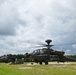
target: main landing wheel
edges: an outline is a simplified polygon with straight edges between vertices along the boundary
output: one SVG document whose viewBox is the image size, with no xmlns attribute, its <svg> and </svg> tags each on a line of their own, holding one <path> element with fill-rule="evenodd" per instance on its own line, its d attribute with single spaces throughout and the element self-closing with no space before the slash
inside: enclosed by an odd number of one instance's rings
<svg viewBox="0 0 76 75">
<path fill-rule="evenodd" d="M 42 64 L 42 62 L 38 62 L 40 63 L 41 66 Z"/>
<path fill-rule="evenodd" d="M 48 65 L 48 62 L 45 62 L 45 65 Z"/>
</svg>

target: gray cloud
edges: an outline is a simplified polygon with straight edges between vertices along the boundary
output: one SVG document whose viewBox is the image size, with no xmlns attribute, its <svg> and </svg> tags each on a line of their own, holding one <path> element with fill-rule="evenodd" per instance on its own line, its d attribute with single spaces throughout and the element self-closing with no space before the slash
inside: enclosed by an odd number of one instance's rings
<svg viewBox="0 0 76 75">
<path fill-rule="evenodd" d="M 17 14 L 16 7 L 11 3 L 7 0 L 3 2 L 2 2 L 0 6 L 0 35 L 12 35 L 16 34 L 16 27 L 18 26 L 17 19 Z"/>
<path fill-rule="evenodd" d="M 1 54 L 4 53 L 2 54 L 12 53 L 10 52 L 15 53 L 29 52 L 33 49 L 28 49 L 27 47 L 33 46 L 37 45 L 35 44 L 41 42 L 45 43 L 45 39 L 51 38 L 53 40 L 53 44 L 71 44 L 68 46 L 62 46 L 55 48 L 59 50 L 63 50 L 67 53 L 65 54 L 75 54 L 76 52 L 76 48 L 74 44 L 72 43 L 76 43 L 76 24 L 76 10 L 75 5 L 76 7 L 76 1 L 74 0 L 42 0 L 9 0 L 0 0 L 0 42 L 1 40 L 0 45 Z M 30 41 L 30 43 L 27 42 Z M 7 36 L 8 35 L 10 36 Z M 13 35 L 15 36 L 12 36 Z"/>
</svg>

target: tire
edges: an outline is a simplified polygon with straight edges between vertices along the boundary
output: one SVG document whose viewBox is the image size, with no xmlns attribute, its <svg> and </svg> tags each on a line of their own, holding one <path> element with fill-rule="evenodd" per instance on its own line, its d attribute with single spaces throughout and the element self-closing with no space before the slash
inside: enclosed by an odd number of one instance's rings
<svg viewBox="0 0 76 75">
<path fill-rule="evenodd" d="M 42 64 L 42 62 L 38 62 L 40 63 L 41 66 Z"/>
<path fill-rule="evenodd" d="M 45 65 L 48 65 L 48 62 L 45 62 Z"/>
</svg>

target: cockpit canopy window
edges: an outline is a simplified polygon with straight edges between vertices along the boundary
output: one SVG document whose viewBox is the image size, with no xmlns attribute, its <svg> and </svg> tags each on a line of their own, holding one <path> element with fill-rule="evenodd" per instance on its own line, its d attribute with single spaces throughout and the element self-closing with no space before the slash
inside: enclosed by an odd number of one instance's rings
<svg viewBox="0 0 76 75">
<path fill-rule="evenodd" d="M 41 53 L 45 52 L 41 49 L 40 49 L 33 51 L 33 54 Z"/>
</svg>

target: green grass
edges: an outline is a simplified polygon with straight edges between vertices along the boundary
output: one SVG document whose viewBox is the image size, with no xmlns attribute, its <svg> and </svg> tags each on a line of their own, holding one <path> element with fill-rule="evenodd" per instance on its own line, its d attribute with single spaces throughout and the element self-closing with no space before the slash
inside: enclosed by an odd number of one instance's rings
<svg viewBox="0 0 76 75">
<path fill-rule="evenodd" d="M 72 64 L 62 65 L 51 65 L 53 64 L 49 65 L 32 65 L 22 64 L 18 65 L 20 64 L 16 65 L 18 64 L 14 65 L 11 65 L 3 63 L 0 63 L 0 75 L 75 75 L 76 73 L 76 64 L 72 63 L 74 64 L 70 63 Z"/>
</svg>

